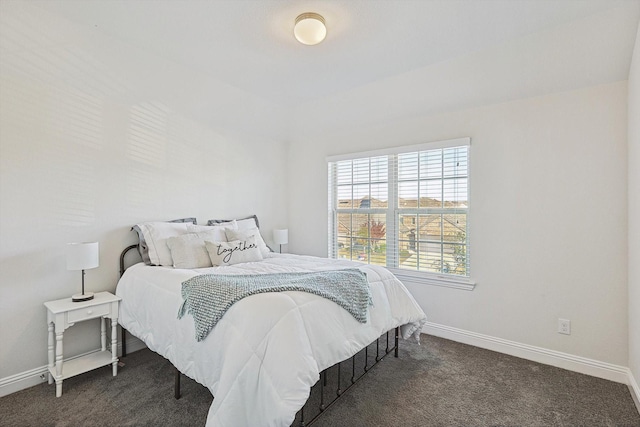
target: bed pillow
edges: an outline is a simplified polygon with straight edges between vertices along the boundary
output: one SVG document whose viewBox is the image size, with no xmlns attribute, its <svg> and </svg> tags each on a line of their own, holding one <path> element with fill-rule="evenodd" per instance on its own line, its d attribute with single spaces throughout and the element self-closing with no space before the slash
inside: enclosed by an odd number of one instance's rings
<svg viewBox="0 0 640 427">
<path fill-rule="evenodd" d="M 237 230 L 238 226 L 236 220 L 233 220 L 228 222 L 211 225 L 201 225 L 187 224 L 188 231 L 193 233 L 196 232 L 204 232 L 209 231 L 215 229 L 221 230 L 230 229 Z"/>
<path fill-rule="evenodd" d="M 255 228 L 259 229 L 259 223 L 257 215 L 252 215 L 246 218 L 231 220 L 215 220 L 217 219 L 208 220 L 207 224 L 209 225 L 224 224 L 233 221 L 237 222 L 237 230 L 249 230 Z M 260 237 L 267 248 L 267 252 L 274 252 L 265 242 L 260 235 Z"/>
<path fill-rule="evenodd" d="M 236 221 L 237 225 L 237 229 L 243 230 L 253 228 L 259 228 L 259 223 L 258 219 L 256 215 L 253 215 L 248 217 L 239 219 L 229 220 L 218 220 L 216 219 L 208 220 L 207 225 L 211 226 L 229 222 Z"/>
<path fill-rule="evenodd" d="M 189 269 L 211 267 L 212 265 L 208 252 L 205 245 L 205 240 L 214 241 L 226 241 L 225 227 L 208 227 L 204 226 L 208 230 L 195 233 L 190 233 L 172 237 L 167 240 L 167 245 L 170 250 L 174 268 Z M 194 226 L 198 228 L 203 226 Z"/>
<path fill-rule="evenodd" d="M 261 252 L 257 245 L 255 236 L 251 236 L 246 239 L 227 242 L 219 242 L 205 241 L 206 248 L 209 254 L 210 259 L 213 266 L 224 266 L 247 262 L 261 261 L 263 257 Z"/>
<path fill-rule="evenodd" d="M 238 230 L 226 229 L 226 235 L 227 241 L 243 240 L 253 236 L 260 251 L 263 257 L 266 257 L 270 252 L 270 251 L 260 233 L 258 228 L 253 228 L 242 230 Z"/>
<path fill-rule="evenodd" d="M 131 228 L 137 232 L 139 240 L 138 249 L 143 261 L 148 265 L 160 265 L 169 266 L 173 265 L 171 255 L 165 239 L 187 233 L 187 224 L 196 225 L 196 218 L 184 218 L 163 222 L 148 222 L 137 224 Z"/>
</svg>

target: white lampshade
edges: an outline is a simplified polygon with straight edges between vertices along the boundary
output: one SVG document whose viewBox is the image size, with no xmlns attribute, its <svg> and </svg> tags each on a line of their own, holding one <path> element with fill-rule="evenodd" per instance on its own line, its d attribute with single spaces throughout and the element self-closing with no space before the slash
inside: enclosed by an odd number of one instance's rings
<svg viewBox="0 0 640 427">
<path fill-rule="evenodd" d="M 294 29 L 294 35 L 299 42 L 308 45 L 315 45 L 323 41 L 326 37 L 327 31 L 324 18 L 320 14 L 308 12 L 310 13 L 303 13 L 296 18 Z"/>
<path fill-rule="evenodd" d="M 288 229 L 274 229 L 273 234 L 274 243 L 278 245 L 288 244 Z"/>
<path fill-rule="evenodd" d="M 84 243 L 69 243 L 67 246 L 67 270 L 82 270 L 95 268 L 99 266 L 99 242 L 86 242 Z"/>
</svg>

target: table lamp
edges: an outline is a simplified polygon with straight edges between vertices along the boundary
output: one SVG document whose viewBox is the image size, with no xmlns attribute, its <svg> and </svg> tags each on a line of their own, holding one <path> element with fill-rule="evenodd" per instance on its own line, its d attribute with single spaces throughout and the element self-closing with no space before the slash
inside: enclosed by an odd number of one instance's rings
<svg viewBox="0 0 640 427">
<path fill-rule="evenodd" d="M 77 302 L 90 300 L 94 298 L 94 294 L 90 292 L 85 293 L 84 282 L 85 270 L 95 268 L 99 266 L 99 242 L 86 242 L 84 243 L 71 243 L 67 244 L 67 270 L 82 270 L 82 292 L 72 296 L 72 301 Z"/>
<path fill-rule="evenodd" d="M 288 243 L 288 229 L 274 229 L 273 234 L 274 243 L 280 246 L 280 253 L 282 253 L 282 245 Z"/>
</svg>

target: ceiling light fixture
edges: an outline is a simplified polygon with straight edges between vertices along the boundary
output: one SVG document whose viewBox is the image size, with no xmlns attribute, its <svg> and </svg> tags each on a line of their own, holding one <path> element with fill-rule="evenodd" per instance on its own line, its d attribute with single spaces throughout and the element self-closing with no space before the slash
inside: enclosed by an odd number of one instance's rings
<svg viewBox="0 0 640 427">
<path fill-rule="evenodd" d="M 300 14 L 295 20 L 294 35 L 299 42 L 306 45 L 316 45 L 324 40 L 327 32 L 324 19 L 320 14 L 309 12 Z"/>
</svg>

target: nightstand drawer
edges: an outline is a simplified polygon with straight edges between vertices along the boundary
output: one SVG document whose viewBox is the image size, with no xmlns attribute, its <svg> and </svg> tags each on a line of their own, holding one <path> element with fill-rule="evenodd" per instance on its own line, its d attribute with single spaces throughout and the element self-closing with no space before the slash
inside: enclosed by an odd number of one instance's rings
<svg viewBox="0 0 640 427">
<path fill-rule="evenodd" d="M 69 311 L 68 314 L 67 320 L 69 323 L 73 323 L 84 320 L 104 316 L 110 314 L 110 304 L 102 304 L 104 305 L 92 306 L 83 308 Z"/>
</svg>

